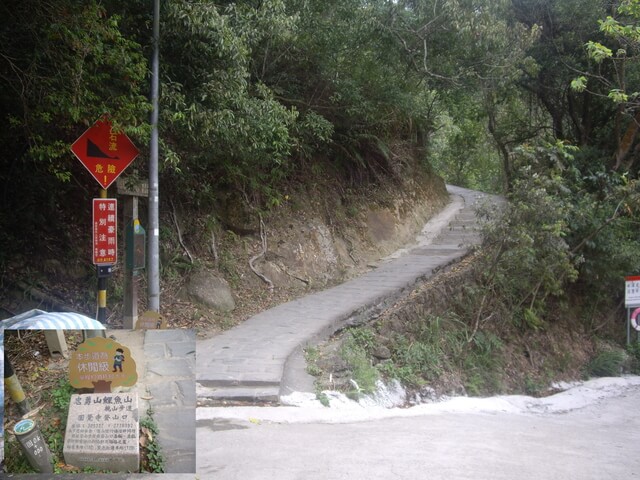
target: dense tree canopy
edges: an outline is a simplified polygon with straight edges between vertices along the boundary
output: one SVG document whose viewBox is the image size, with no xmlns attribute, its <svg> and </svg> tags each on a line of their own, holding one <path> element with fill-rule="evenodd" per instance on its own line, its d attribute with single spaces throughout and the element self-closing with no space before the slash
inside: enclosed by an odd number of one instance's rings
<svg viewBox="0 0 640 480">
<path fill-rule="evenodd" d="M 435 167 L 446 179 L 461 185 L 513 194 L 514 205 L 526 205 L 525 189 L 539 191 L 557 251 L 529 245 L 546 260 L 531 271 L 537 276 L 551 262 L 566 273 L 566 280 L 587 282 L 640 269 L 635 233 L 638 217 L 638 122 L 640 1 L 634 0 L 407 0 L 283 0 L 205 1 L 169 0 L 162 3 L 161 40 L 161 191 L 197 208 L 214 205 L 221 192 L 235 191 L 256 208 L 278 205 L 288 182 L 304 181 L 305 172 L 335 171 L 354 187 L 404 175 L 403 159 L 393 151 L 401 144 L 425 165 Z M 39 231 L 45 243 L 64 244 L 68 229 L 55 226 L 80 222 L 84 213 L 75 206 L 94 195 L 97 187 L 69 151 L 69 145 L 104 112 L 142 148 L 137 168 L 144 177 L 149 111 L 148 98 L 151 9 L 148 1 L 5 0 L 0 6 L 0 98 L 2 115 L 0 189 L 3 206 L 0 216 L 1 261 L 13 253 L 28 250 L 23 241 Z M 548 284 L 550 294 L 559 291 L 551 282 L 531 287 L 534 292 Z M 527 250 L 528 265 L 542 258 Z M 621 253 L 620 261 L 606 264 L 614 252 Z M 541 297 L 532 292 L 532 306 Z M 527 216 L 513 212 L 513 220 Z"/>
</svg>

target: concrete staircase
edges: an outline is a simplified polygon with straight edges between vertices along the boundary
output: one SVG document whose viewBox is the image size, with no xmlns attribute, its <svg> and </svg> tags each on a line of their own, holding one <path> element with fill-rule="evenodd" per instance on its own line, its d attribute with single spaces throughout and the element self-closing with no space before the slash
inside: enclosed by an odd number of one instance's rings
<svg viewBox="0 0 640 480">
<path fill-rule="evenodd" d="M 481 242 L 476 213 L 477 203 L 485 201 L 497 203 L 501 198 L 457 187 L 448 187 L 452 202 L 426 225 L 415 247 L 404 249 L 402 254 L 383 263 L 376 269 L 341 285 L 290 302 L 260 313 L 234 328 L 216 337 L 198 342 L 196 372 L 198 405 L 222 405 L 237 403 L 278 403 L 281 397 L 295 391 L 313 391 L 313 379 L 305 371 L 303 349 L 308 345 L 320 342 L 341 328 L 366 321 L 410 291 L 417 282 L 432 276 L 442 269 L 464 257 L 471 247 Z"/>
</svg>

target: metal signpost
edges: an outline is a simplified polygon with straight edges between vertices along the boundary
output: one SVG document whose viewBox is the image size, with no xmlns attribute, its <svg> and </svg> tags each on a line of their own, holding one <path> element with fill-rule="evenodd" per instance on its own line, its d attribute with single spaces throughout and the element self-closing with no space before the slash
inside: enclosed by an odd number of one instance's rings
<svg viewBox="0 0 640 480">
<path fill-rule="evenodd" d="M 627 276 L 625 279 L 625 306 L 627 309 L 627 344 L 631 344 L 631 330 L 633 329 L 638 332 L 638 339 L 640 342 L 640 276 Z"/>
<path fill-rule="evenodd" d="M 150 311 L 160 312 L 160 284 L 159 261 L 159 193 L 158 172 L 159 136 L 158 129 L 159 107 L 159 44 L 160 38 L 159 34 L 160 0 L 153 0 L 153 46 L 151 84 L 151 100 L 152 104 L 149 173 L 148 228 L 149 232 L 148 241 L 148 266 L 147 270 L 148 290 L 148 307 Z"/>
<path fill-rule="evenodd" d="M 102 323 L 106 323 L 106 281 L 111 274 L 117 259 L 117 200 L 107 198 L 107 189 L 132 162 L 138 156 L 139 151 L 127 136 L 123 132 L 117 131 L 107 117 L 103 116 L 81 135 L 71 146 L 71 150 L 74 154 L 91 174 L 101 187 L 100 198 L 93 200 L 93 263 L 97 266 L 98 286 L 98 308 L 97 319 Z"/>
</svg>

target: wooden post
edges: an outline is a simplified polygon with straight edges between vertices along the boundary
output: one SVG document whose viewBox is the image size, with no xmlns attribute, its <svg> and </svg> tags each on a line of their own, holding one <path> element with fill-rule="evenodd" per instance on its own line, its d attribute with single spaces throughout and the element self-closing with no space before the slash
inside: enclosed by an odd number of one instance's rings
<svg viewBox="0 0 640 480">
<path fill-rule="evenodd" d="M 123 214 L 124 220 L 124 244 L 126 249 L 125 256 L 124 298 L 123 313 L 123 328 L 128 329 L 135 329 L 138 321 L 138 295 L 136 279 L 137 272 L 135 267 L 129 262 L 129 257 L 134 257 L 133 251 L 128 250 L 133 249 L 135 245 L 130 245 L 127 236 L 133 228 L 134 232 L 139 225 L 138 216 L 138 203 L 140 197 L 148 197 L 148 182 L 135 183 L 130 186 L 124 178 L 117 178 L 117 190 L 119 195 L 124 196 L 124 210 Z M 138 173 L 134 171 L 134 175 Z"/>
</svg>

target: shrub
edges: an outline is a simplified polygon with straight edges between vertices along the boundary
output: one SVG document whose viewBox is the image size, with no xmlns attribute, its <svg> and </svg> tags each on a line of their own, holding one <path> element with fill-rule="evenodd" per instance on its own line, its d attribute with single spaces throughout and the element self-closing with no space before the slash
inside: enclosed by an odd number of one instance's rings
<svg viewBox="0 0 640 480">
<path fill-rule="evenodd" d="M 614 350 L 606 350 L 601 352 L 588 363 L 586 373 L 590 376 L 598 377 L 619 376 L 622 372 L 624 363 L 626 359 L 626 354 L 621 350 L 616 349 Z"/>
</svg>

